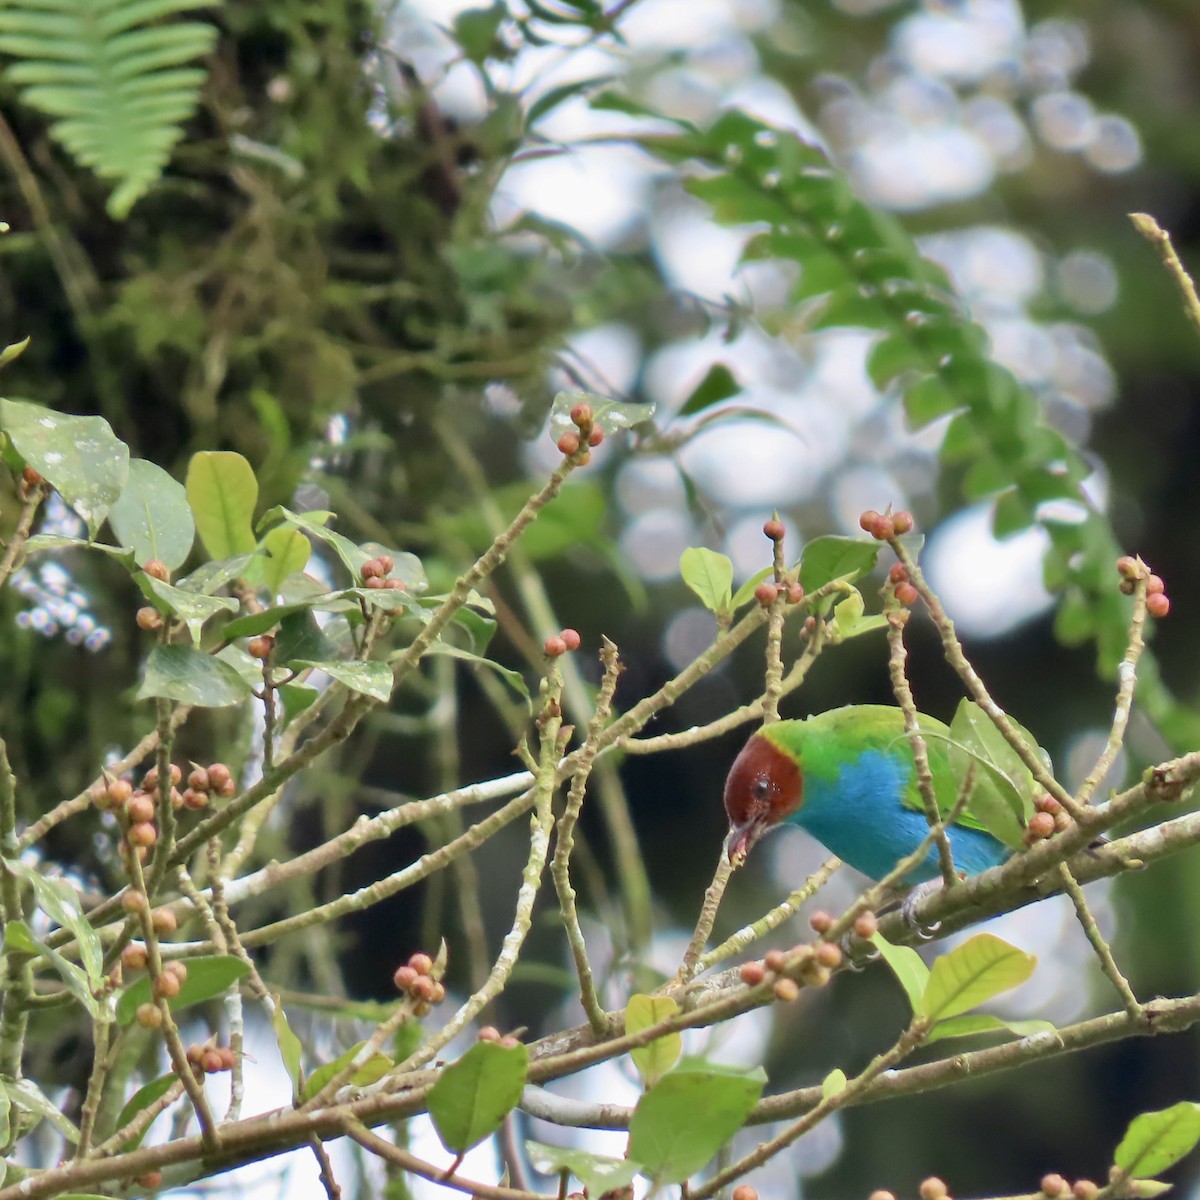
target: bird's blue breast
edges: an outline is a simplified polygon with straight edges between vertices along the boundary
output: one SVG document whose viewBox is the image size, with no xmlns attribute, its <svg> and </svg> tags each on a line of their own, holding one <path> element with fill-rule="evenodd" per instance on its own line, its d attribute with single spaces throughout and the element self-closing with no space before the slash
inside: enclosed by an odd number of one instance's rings
<svg viewBox="0 0 1200 1200">
<path fill-rule="evenodd" d="M 911 762 L 885 751 L 869 750 L 842 765 L 836 778 L 827 780 L 806 775 L 803 805 L 788 820 L 807 830 L 847 864 L 871 878 L 879 879 L 893 869 L 898 861 L 915 850 L 930 828 L 923 812 L 906 807 L 902 799 L 913 769 Z M 947 828 L 956 870 L 972 875 L 999 864 L 1009 855 L 1006 846 L 986 832 L 956 825 Z M 922 862 L 905 876 L 905 882 L 918 883 L 939 876 L 937 846 L 932 846 Z"/>
</svg>

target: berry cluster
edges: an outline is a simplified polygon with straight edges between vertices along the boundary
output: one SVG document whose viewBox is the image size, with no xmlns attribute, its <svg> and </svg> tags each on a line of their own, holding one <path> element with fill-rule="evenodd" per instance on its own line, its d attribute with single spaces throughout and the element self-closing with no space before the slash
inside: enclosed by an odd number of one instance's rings
<svg viewBox="0 0 1200 1200">
<path fill-rule="evenodd" d="M 493 1026 L 485 1026 L 480 1029 L 477 1036 L 479 1041 L 494 1042 L 505 1048 L 514 1048 L 520 1044 L 520 1039 L 513 1035 L 501 1035 L 498 1029 Z"/>
<path fill-rule="evenodd" d="M 179 995 L 183 984 L 187 980 L 188 972 L 186 964 L 180 960 L 173 960 L 163 964 L 162 972 L 152 980 L 151 991 L 155 999 L 173 999 Z M 135 1014 L 137 1022 L 143 1027 L 149 1029 L 158 1029 L 164 1024 L 164 1016 L 160 1007 L 155 1002 L 146 1002 L 139 1006 Z"/>
<path fill-rule="evenodd" d="M 765 608 L 770 607 L 782 593 L 788 603 L 796 604 L 803 600 L 805 594 L 802 585 L 797 582 L 779 584 L 765 580 L 757 586 L 754 593 L 756 599 L 761 606 Z"/>
<path fill-rule="evenodd" d="M 543 647 L 544 654 L 550 658 L 555 658 L 578 649 L 581 643 L 580 633 L 572 628 L 564 628 L 559 634 L 548 637 L 545 641 Z"/>
<path fill-rule="evenodd" d="M 152 767 L 144 775 L 140 787 L 136 789 L 127 778 L 106 779 L 93 785 L 90 793 L 92 801 L 100 811 L 117 813 L 127 824 L 127 831 L 122 850 L 128 845 L 138 848 L 139 859 L 145 859 L 147 849 L 156 843 L 158 835 L 156 822 L 159 779 L 158 768 Z M 171 767 L 171 802 L 175 809 L 187 808 L 199 811 L 208 807 L 211 793 L 228 798 L 236 793 L 236 785 L 230 770 L 224 763 L 215 763 L 206 768 L 195 764 L 187 779 L 187 787 L 181 792 L 179 786 L 183 781 L 183 769 L 175 763 Z"/>
<path fill-rule="evenodd" d="M 208 1046 L 192 1043 L 186 1050 L 186 1057 L 197 1075 L 213 1074 L 233 1069 L 236 1057 L 232 1048 Z"/>
<path fill-rule="evenodd" d="M 578 432 L 569 430 L 560 435 L 555 445 L 564 456 L 575 457 L 578 465 L 586 465 L 591 459 L 590 451 L 585 447 L 597 447 L 604 441 L 604 431 L 594 424 L 594 415 L 591 406 L 584 401 L 572 406 L 570 417 Z"/>
<path fill-rule="evenodd" d="M 1170 602 L 1165 592 L 1165 584 L 1159 576 L 1149 572 L 1142 560 L 1129 556 L 1122 556 L 1116 563 L 1120 579 L 1119 589 L 1123 594 L 1132 595 L 1139 579 L 1146 578 L 1146 607 L 1149 614 L 1156 618 L 1164 618 L 1170 611 Z"/>
<path fill-rule="evenodd" d="M 910 580 L 907 569 L 902 563 L 895 563 L 889 571 L 888 581 L 892 588 L 897 601 L 906 607 L 911 607 L 919 598 L 919 592 Z"/>
<path fill-rule="evenodd" d="M 381 589 L 407 591 L 407 585 L 401 580 L 390 575 L 395 565 L 391 555 L 383 554 L 364 563 L 361 572 L 364 587 L 374 590 Z"/>
<path fill-rule="evenodd" d="M 775 950 L 769 951 L 763 960 L 744 963 L 739 970 L 740 979 L 748 986 L 755 986 L 770 981 L 775 998 L 782 1002 L 791 1002 L 800 995 L 800 983 L 818 988 L 828 982 L 834 969 L 842 964 L 842 950 L 834 943 L 822 940 L 814 946 L 802 943 L 789 951 Z"/>
<path fill-rule="evenodd" d="M 1074 1200 L 1094 1200 L 1100 1190 L 1098 1185 L 1090 1179 L 1079 1179 L 1072 1185 L 1059 1173 L 1050 1173 L 1042 1178 L 1040 1185 L 1041 1194 L 1054 1200 L 1065 1200 L 1069 1197 L 1074 1197 Z"/>
<path fill-rule="evenodd" d="M 441 982 L 433 977 L 434 961 L 428 954 L 418 952 L 409 957 L 408 963 L 397 968 L 393 976 L 394 983 L 398 990 L 408 995 L 413 1001 L 413 1014 L 419 1017 L 427 1015 L 434 1005 L 441 1003 L 445 996 L 445 989 Z"/>
<path fill-rule="evenodd" d="M 1056 798 L 1048 794 L 1043 794 L 1035 799 L 1034 804 L 1036 811 L 1029 821 L 1023 836 L 1024 843 L 1028 846 L 1050 837 L 1057 832 L 1062 832 L 1072 824 L 1073 820 Z"/>
<path fill-rule="evenodd" d="M 883 513 L 871 509 L 865 510 L 859 516 L 859 527 L 879 541 L 890 541 L 894 538 L 911 532 L 916 524 L 910 512 L 903 510 L 893 513 L 889 510 Z"/>
</svg>

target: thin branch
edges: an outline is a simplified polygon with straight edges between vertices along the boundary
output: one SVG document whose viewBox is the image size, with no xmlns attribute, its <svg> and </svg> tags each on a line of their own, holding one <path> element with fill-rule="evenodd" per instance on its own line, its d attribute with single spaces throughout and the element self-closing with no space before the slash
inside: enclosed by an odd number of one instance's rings
<svg viewBox="0 0 1200 1200">
<path fill-rule="evenodd" d="M 46 486 L 41 482 L 28 488 L 16 526 L 0 560 L 0 588 L 4 585 L 13 572 L 30 533 L 37 511 L 46 494 Z"/>
<path fill-rule="evenodd" d="M 712 881 L 706 891 L 696 926 L 672 983 L 673 987 L 688 982 L 699 972 L 702 955 L 712 931 L 723 895 L 735 868 L 722 845 Z"/>
<path fill-rule="evenodd" d="M 1116 990 L 1126 1010 L 1132 1018 L 1141 1019 L 1143 1010 L 1128 981 L 1120 970 L 1110 948 L 1101 934 L 1081 888 L 1065 862 L 1058 865 L 1058 874 L 1064 890 L 1071 900 L 1079 922 L 1101 965 L 1102 970 Z"/>
<path fill-rule="evenodd" d="M 1193 281 L 1173 247 L 1169 233 L 1161 228 L 1153 216 L 1143 213 L 1133 213 L 1128 215 L 1136 230 L 1154 245 L 1180 291 L 1184 304 L 1185 314 L 1200 331 L 1200 301 Z"/>
</svg>

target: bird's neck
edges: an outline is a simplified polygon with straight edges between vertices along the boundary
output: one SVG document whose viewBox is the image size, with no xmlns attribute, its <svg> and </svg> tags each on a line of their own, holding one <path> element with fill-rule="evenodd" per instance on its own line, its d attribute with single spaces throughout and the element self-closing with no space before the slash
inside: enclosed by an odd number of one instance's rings
<svg viewBox="0 0 1200 1200">
<path fill-rule="evenodd" d="M 876 822 L 889 807 L 901 805 L 908 774 L 905 763 L 894 755 L 877 749 L 869 749 L 843 759 L 834 769 L 825 771 L 805 769 L 804 804 L 788 819 L 820 837 L 823 831 L 833 827 L 843 828 L 858 822 Z"/>
</svg>

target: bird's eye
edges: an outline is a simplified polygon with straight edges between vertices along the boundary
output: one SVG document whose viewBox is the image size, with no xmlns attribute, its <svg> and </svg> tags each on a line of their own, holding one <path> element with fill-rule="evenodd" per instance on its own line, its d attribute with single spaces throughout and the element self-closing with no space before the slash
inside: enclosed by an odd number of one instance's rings
<svg viewBox="0 0 1200 1200">
<path fill-rule="evenodd" d="M 753 795 L 756 800 L 761 803 L 765 803 L 770 797 L 770 785 L 768 780 L 764 777 L 760 777 L 754 783 L 752 789 Z"/>
</svg>

